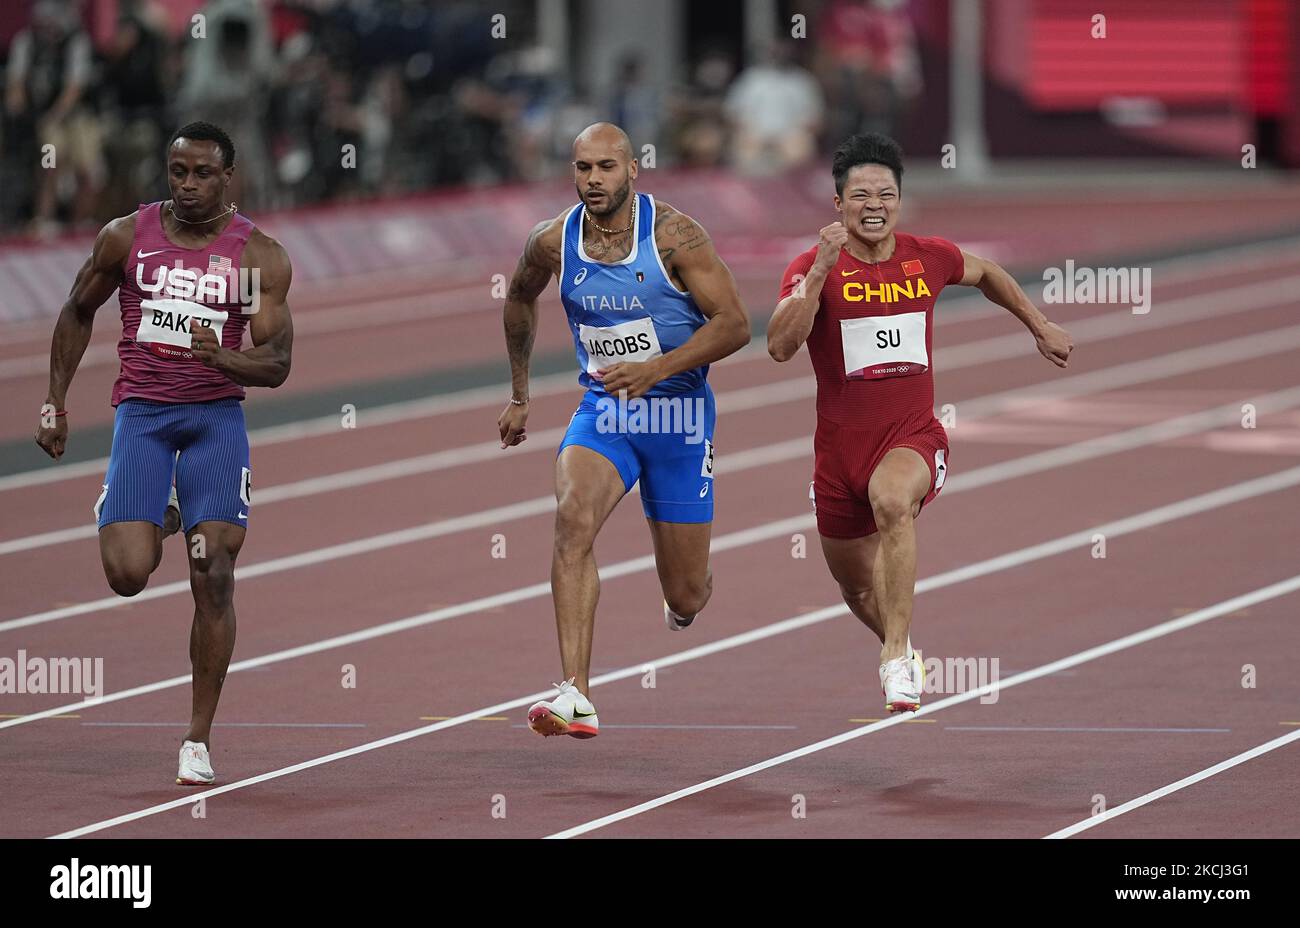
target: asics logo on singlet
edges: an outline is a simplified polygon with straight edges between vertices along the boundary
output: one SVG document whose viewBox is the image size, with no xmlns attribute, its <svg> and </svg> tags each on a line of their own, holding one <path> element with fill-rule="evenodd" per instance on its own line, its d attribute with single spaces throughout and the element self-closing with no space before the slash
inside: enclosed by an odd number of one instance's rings
<svg viewBox="0 0 1300 928">
<path fill-rule="evenodd" d="M 871 302 L 876 301 L 891 303 L 904 299 L 915 299 L 932 296 L 923 278 L 918 278 L 914 281 L 909 279 L 904 283 L 882 283 L 878 286 L 856 281 L 850 281 L 843 284 L 842 294 L 845 301 L 852 302 Z"/>
<path fill-rule="evenodd" d="M 588 272 L 588 268 L 582 268 L 573 280 L 573 285 L 576 286 L 582 283 L 586 279 Z"/>
<path fill-rule="evenodd" d="M 207 303 L 228 303 L 228 280 L 223 276 L 203 274 L 181 267 L 159 267 L 155 269 L 152 282 L 145 281 L 145 271 L 143 265 L 137 264 L 136 277 L 137 286 L 148 294 Z"/>
</svg>

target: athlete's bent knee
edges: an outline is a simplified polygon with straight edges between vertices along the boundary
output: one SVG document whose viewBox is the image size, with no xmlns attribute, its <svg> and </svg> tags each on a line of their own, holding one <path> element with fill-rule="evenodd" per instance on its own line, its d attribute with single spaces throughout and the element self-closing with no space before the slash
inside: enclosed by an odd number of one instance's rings
<svg viewBox="0 0 1300 928">
<path fill-rule="evenodd" d="M 858 588 L 841 584 L 840 591 L 845 603 L 851 606 L 857 605 L 874 614 L 875 608 L 874 591 L 870 587 Z"/>
<path fill-rule="evenodd" d="M 106 577 L 111 589 L 120 596 L 127 597 L 133 597 L 145 589 L 151 571 L 138 566 L 132 566 L 116 562 L 104 564 Z"/>
<path fill-rule="evenodd" d="M 688 582 L 675 584 L 665 592 L 665 601 L 673 612 L 684 617 L 697 615 L 707 604 L 712 592 L 711 576 L 707 576 L 702 582 Z"/>
<path fill-rule="evenodd" d="M 890 488 L 876 492 L 870 496 L 870 502 L 877 527 L 882 530 L 888 530 L 912 519 L 915 508 L 914 501 L 910 499 L 906 493 Z"/>
<path fill-rule="evenodd" d="M 555 550 L 562 554 L 583 555 L 593 547 L 596 531 L 596 521 L 594 513 L 588 508 L 575 504 L 562 502 L 557 511 L 555 527 Z"/>
<path fill-rule="evenodd" d="M 223 606 L 228 605 L 233 596 L 234 577 L 233 560 L 225 553 L 217 553 L 207 558 L 196 559 L 192 562 L 191 575 L 192 586 L 198 600 L 210 605 Z"/>
</svg>

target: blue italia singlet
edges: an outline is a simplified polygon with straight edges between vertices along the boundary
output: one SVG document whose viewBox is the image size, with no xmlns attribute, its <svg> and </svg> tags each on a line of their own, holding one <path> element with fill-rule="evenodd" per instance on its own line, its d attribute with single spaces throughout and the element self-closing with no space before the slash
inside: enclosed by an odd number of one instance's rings
<svg viewBox="0 0 1300 928">
<path fill-rule="evenodd" d="M 615 264 L 598 263 L 587 256 L 582 243 L 582 225 L 585 206 L 576 204 L 566 216 L 559 289 L 575 344 L 581 385 L 596 394 L 606 394 L 601 382 L 592 376 L 597 370 L 619 362 L 644 362 L 683 345 L 707 320 L 688 293 L 678 290 L 671 282 L 654 242 L 655 202 L 650 194 L 636 194 L 636 234 L 629 257 Z M 698 390 L 705 382 L 708 365 L 675 375 L 657 384 L 647 396 L 662 396 Z"/>
</svg>

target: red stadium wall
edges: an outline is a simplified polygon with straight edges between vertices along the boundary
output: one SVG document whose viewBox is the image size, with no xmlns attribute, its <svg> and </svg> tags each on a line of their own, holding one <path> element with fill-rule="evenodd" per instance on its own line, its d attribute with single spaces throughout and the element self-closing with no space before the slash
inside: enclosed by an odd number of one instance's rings
<svg viewBox="0 0 1300 928">
<path fill-rule="evenodd" d="M 1238 160 L 1243 143 L 1258 142 L 1265 158 L 1278 156 L 1270 120 L 1282 119 L 1297 96 L 1290 74 L 1295 65 L 1293 23 L 1300 5 L 1282 0 L 1136 0 L 1100 8 L 1083 0 L 999 0 L 985 5 L 988 125 L 994 156 L 1194 156 Z M 1098 11 L 1106 15 L 1106 38 L 1092 38 L 1092 18 Z"/>
</svg>

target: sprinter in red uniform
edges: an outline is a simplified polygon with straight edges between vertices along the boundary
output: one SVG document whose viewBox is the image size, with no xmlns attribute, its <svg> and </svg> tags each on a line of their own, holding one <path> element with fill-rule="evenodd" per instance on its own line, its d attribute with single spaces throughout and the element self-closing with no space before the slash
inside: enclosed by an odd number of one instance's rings
<svg viewBox="0 0 1300 928">
<path fill-rule="evenodd" d="M 948 465 L 948 438 L 933 412 L 932 328 L 935 301 L 946 284 L 978 287 L 988 299 L 1012 312 L 1032 333 L 1040 353 L 1060 368 L 1066 367 L 1073 344 L 1068 332 L 1047 320 L 1008 273 L 995 263 L 970 255 L 948 241 L 894 232 L 901 205 L 902 152 L 895 141 L 878 133 L 851 137 L 834 154 L 835 205 L 842 218 L 821 230 L 819 243 L 794 259 L 784 274 L 779 302 L 768 327 L 768 351 L 777 362 L 791 359 L 806 340 L 817 382 L 817 421 L 812 494 L 824 556 L 848 606 L 881 640 L 880 679 L 889 712 L 918 710 L 924 667 L 909 638 L 916 570 L 915 517 L 943 487 Z"/>
<path fill-rule="evenodd" d="M 237 211 L 226 195 L 234 168 L 234 146 L 221 128 L 199 121 L 175 132 L 165 153 L 171 200 L 142 204 L 134 214 L 113 220 L 102 229 L 56 322 L 52 343 L 50 384 L 35 441 L 55 460 L 63 454 L 68 437 L 67 391 L 91 336 L 95 312 L 117 290 L 123 327 L 118 347 L 121 369 L 110 399 L 116 411 L 108 471 L 95 509 L 102 561 L 109 586 L 122 597 L 139 594 L 160 562 L 162 538 L 183 528 L 195 605 L 189 643 L 193 674 L 192 717 L 180 749 L 177 784 L 206 785 L 215 781 L 210 761 L 210 730 L 234 645 L 233 568 L 245 535 L 251 500 L 249 447 L 241 403 L 247 386 L 279 386 L 287 377 L 291 364 L 292 325 L 286 301 L 292 270 L 284 248 Z M 253 346 L 241 349 L 246 328 Z"/>
</svg>

